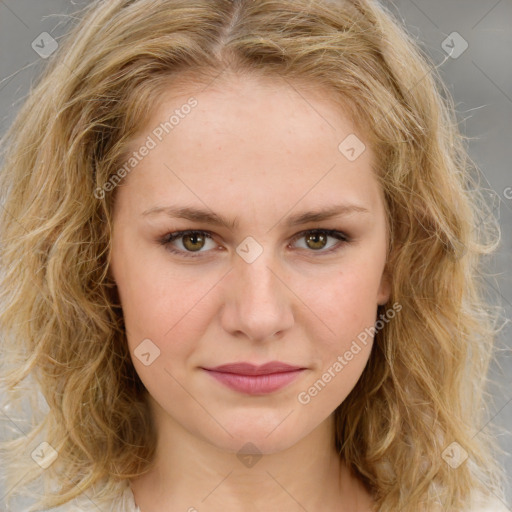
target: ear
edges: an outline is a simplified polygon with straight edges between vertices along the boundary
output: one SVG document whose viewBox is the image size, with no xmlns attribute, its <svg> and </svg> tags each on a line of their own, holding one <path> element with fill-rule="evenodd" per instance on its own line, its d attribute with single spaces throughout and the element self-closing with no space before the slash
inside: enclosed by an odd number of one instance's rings
<svg viewBox="0 0 512 512">
<path fill-rule="evenodd" d="M 116 286 L 117 286 L 117 282 L 115 276 L 115 268 L 114 270 L 115 263 L 113 255 L 113 250 L 111 246 L 110 248 L 107 261 L 107 279 L 111 282 Z"/>
<path fill-rule="evenodd" d="M 107 276 L 111 281 L 115 282 L 115 280 L 113 270 L 112 266 L 113 268 L 112 250 L 110 250 L 109 253 L 107 264 Z"/>
<path fill-rule="evenodd" d="M 109 265 L 107 272 L 107 276 L 110 281 L 114 283 L 116 283 L 116 281 L 114 277 L 111 265 Z"/>
<path fill-rule="evenodd" d="M 382 305 L 386 304 L 389 300 L 391 295 L 391 276 L 387 264 L 386 264 L 385 268 L 382 274 L 377 295 L 377 301 L 378 305 Z"/>
</svg>

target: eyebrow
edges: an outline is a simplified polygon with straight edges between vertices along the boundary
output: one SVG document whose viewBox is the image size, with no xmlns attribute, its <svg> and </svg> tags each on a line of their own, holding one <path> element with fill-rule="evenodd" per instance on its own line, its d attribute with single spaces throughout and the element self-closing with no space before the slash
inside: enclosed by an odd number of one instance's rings
<svg viewBox="0 0 512 512">
<path fill-rule="evenodd" d="M 154 215 L 163 213 L 172 218 L 177 218 L 204 223 L 216 226 L 221 226 L 231 230 L 236 229 L 239 224 L 239 218 L 229 220 L 211 211 L 190 207 L 165 206 L 167 207 L 154 207 L 144 211 L 141 215 L 145 217 L 150 215 Z M 285 224 L 287 227 L 291 227 L 304 224 L 311 222 L 317 222 L 352 213 L 370 213 L 370 210 L 362 206 L 354 204 L 341 204 L 322 208 L 318 210 L 307 211 L 290 216 L 286 219 Z"/>
</svg>

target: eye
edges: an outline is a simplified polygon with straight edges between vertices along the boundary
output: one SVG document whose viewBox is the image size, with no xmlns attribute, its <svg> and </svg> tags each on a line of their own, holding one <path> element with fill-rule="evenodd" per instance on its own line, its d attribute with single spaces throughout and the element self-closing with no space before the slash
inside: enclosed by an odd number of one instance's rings
<svg viewBox="0 0 512 512">
<path fill-rule="evenodd" d="M 324 229 L 312 229 L 314 230 L 305 231 L 300 233 L 294 237 L 293 242 L 297 240 L 304 239 L 305 241 L 305 249 L 310 249 L 314 252 L 317 252 L 323 254 L 335 252 L 340 249 L 344 244 L 349 242 L 349 237 L 342 232 L 334 230 Z M 338 240 L 338 242 L 331 245 L 327 250 L 322 250 L 326 247 L 328 238 L 333 238 Z"/>
<path fill-rule="evenodd" d="M 205 252 L 200 250 L 205 246 L 207 240 L 211 241 L 213 245 L 215 245 L 211 236 L 208 232 L 188 230 L 186 231 L 180 231 L 167 234 L 159 242 L 166 247 L 170 252 L 188 257 L 197 257 L 192 253 Z M 172 245 L 174 241 L 180 239 L 181 239 L 181 244 L 186 250 L 178 250 Z"/>
<path fill-rule="evenodd" d="M 171 253 L 178 254 L 185 257 L 198 257 L 200 253 L 208 251 L 201 251 L 205 246 L 207 241 L 212 242 L 212 245 L 218 247 L 213 241 L 211 234 L 204 231 L 190 230 L 167 233 L 164 237 L 159 240 L 160 244 L 166 247 Z M 324 229 L 314 229 L 299 233 L 293 237 L 292 243 L 304 237 L 306 245 L 305 249 L 311 249 L 307 252 L 316 252 L 320 254 L 325 254 L 334 252 L 340 249 L 346 243 L 350 241 L 348 236 L 342 232 L 334 230 Z M 322 250 L 326 247 L 328 238 L 338 239 L 338 243 L 333 244 L 326 250 Z M 181 240 L 181 246 L 185 249 L 178 249 L 173 245 L 176 240 Z"/>
</svg>

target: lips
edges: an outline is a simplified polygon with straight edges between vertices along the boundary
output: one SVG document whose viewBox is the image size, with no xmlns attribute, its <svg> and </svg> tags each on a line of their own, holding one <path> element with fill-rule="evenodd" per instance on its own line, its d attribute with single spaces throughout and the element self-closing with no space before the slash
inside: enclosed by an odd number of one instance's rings
<svg viewBox="0 0 512 512">
<path fill-rule="evenodd" d="M 256 366 L 249 363 L 242 362 L 223 365 L 212 368 L 203 368 L 209 375 L 219 382 L 235 391 L 251 395 L 262 395 L 274 392 L 284 387 L 295 379 L 305 371 L 305 368 L 291 365 L 278 361 L 274 361 L 260 366 Z"/>
<path fill-rule="evenodd" d="M 206 368 L 204 369 L 218 372 L 242 375 L 266 375 L 276 373 L 283 373 L 302 369 L 302 367 L 294 366 L 278 361 L 273 361 L 260 366 L 257 366 L 244 362 L 221 365 L 213 368 Z"/>
</svg>

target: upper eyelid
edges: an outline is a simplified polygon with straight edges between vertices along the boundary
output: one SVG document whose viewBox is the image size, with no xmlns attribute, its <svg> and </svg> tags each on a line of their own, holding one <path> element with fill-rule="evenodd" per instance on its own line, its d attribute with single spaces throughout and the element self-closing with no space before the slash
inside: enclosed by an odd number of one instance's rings
<svg viewBox="0 0 512 512">
<path fill-rule="evenodd" d="M 291 237 L 291 240 L 309 233 L 316 232 L 325 232 L 329 234 L 329 235 L 338 234 L 345 236 L 348 240 L 349 236 L 343 231 L 338 229 L 330 228 L 310 228 L 298 232 Z M 172 234 L 177 239 L 188 234 L 193 233 L 197 233 L 204 234 L 213 239 L 216 235 L 210 231 L 206 230 L 196 229 L 188 229 L 184 230 L 180 230 L 166 233 L 162 238 L 170 237 Z"/>
<path fill-rule="evenodd" d="M 312 228 L 304 230 L 303 230 L 299 232 L 295 235 L 293 235 L 292 239 L 303 236 L 308 233 L 315 232 L 324 232 L 328 234 L 329 236 L 333 236 L 337 234 L 343 236 L 347 239 L 349 238 L 348 234 L 347 234 L 343 231 L 338 229 L 328 228 Z"/>
</svg>

